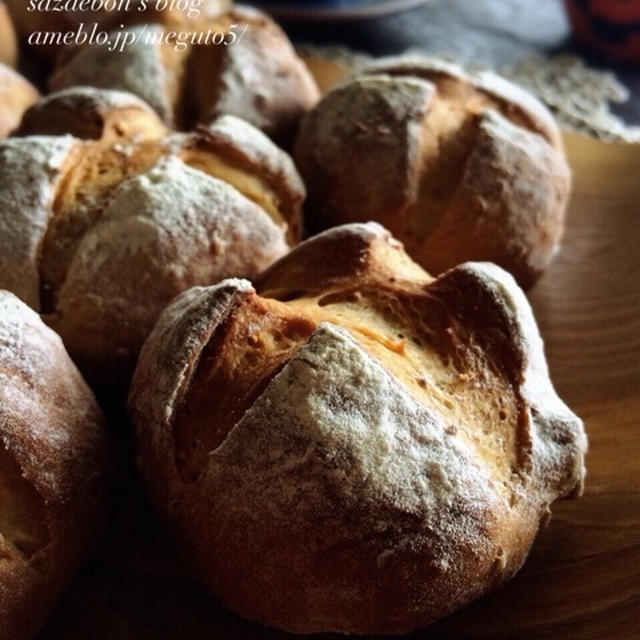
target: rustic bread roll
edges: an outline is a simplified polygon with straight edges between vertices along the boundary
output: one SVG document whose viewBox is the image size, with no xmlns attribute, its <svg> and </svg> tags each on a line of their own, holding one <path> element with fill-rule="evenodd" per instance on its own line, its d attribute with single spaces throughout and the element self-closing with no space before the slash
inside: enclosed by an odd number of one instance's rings
<svg viewBox="0 0 640 640">
<path fill-rule="evenodd" d="M 411 257 L 432 273 L 440 273 L 466 260 L 490 260 L 509 270 L 523 286 L 529 286 L 544 270 L 559 246 L 570 187 L 570 172 L 563 156 L 560 134 L 550 114 L 533 97 L 488 71 L 470 76 L 454 65 L 418 58 L 401 58 L 382 61 L 364 70 L 362 75 L 332 90 L 303 121 L 294 156 L 309 189 L 309 223 L 318 228 L 353 221 L 377 220 L 390 229 L 405 245 Z"/>
<path fill-rule="evenodd" d="M 167 134 L 166 128 L 154 110 L 141 99 L 130 93 L 112 90 L 102 90 L 91 87 L 73 87 L 49 95 L 38 101 L 25 112 L 19 127 L 14 133 L 19 136 L 38 135 L 51 135 L 55 136 L 70 134 L 81 139 L 100 139 L 104 141 L 114 141 L 121 138 L 138 140 L 156 140 Z"/>
<path fill-rule="evenodd" d="M 169 126 L 189 130 L 198 122 L 206 123 L 225 113 L 233 114 L 250 122 L 282 144 L 291 143 L 300 117 L 318 101 L 319 91 L 310 73 L 296 54 L 283 31 L 263 13 L 245 8 L 235 10 L 215 20 L 192 21 L 178 26 L 179 30 L 201 35 L 203 43 L 207 33 L 223 35 L 228 42 L 237 37 L 233 44 L 193 44 L 189 41 L 178 51 L 174 44 L 163 41 L 163 35 L 177 28 L 158 25 L 142 25 L 129 29 L 135 36 L 135 42 L 115 55 L 107 47 L 93 46 L 86 47 L 64 62 L 51 79 L 52 89 L 59 89 L 77 85 L 87 85 L 131 91 L 149 103 Z"/>
<path fill-rule="evenodd" d="M 8 136 L 19 123 L 24 111 L 40 97 L 36 88 L 22 76 L 11 68 L 0 63 L 0 139 Z"/>
<path fill-rule="evenodd" d="M 77 567 L 95 543 L 105 519 L 105 475 L 108 458 L 103 417 L 91 392 L 66 353 L 58 336 L 43 324 L 36 313 L 7 291 L 0 291 L 0 640 L 18 640 L 31 638 L 49 615 Z"/>
<path fill-rule="evenodd" d="M 15 31 L 6 4 L 0 0 L 0 63 L 12 67 L 16 66 L 18 58 L 18 49 Z"/>
<path fill-rule="evenodd" d="M 335 228 L 302 244 L 262 275 L 255 290 L 248 281 L 232 280 L 182 293 L 164 312 L 141 353 L 129 396 L 130 414 L 138 436 L 141 466 L 155 504 L 212 593 L 242 616 L 294 632 L 405 633 L 429 623 L 509 579 L 523 563 L 538 528 L 548 520 L 553 500 L 580 493 L 586 440 L 581 421 L 560 401 L 550 382 L 538 331 L 527 300 L 510 275 L 492 264 L 468 263 L 434 279 L 409 259 L 398 242 L 376 223 Z"/>
<path fill-rule="evenodd" d="M 59 137 L 39 136 L 10 139 L 0 143 L 0 286 L 9 289 L 42 314 L 45 321 L 60 334 L 73 359 L 93 383 L 124 382 L 143 341 L 153 327 L 162 308 L 179 292 L 196 284 L 212 283 L 231 275 L 253 277 L 286 252 L 300 234 L 300 207 L 305 192 L 290 158 L 259 131 L 235 117 L 225 116 L 195 134 L 170 136 L 161 140 L 125 141 L 114 144 L 84 142 L 70 136 Z"/>
</svg>

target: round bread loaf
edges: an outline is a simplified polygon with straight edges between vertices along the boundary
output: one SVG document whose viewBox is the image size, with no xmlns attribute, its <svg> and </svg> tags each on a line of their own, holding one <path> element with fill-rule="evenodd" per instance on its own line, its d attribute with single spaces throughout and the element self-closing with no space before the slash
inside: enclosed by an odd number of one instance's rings
<svg viewBox="0 0 640 640">
<path fill-rule="evenodd" d="M 67 354 L 58 336 L 41 322 L 37 314 L 7 291 L 0 291 L 0 640 L 26 640 L 34 635 L 51 612 L 78 565 L 86 556 L 96 541 L 105 519 L 107 450 L 104 421 L 94 397 Z"/>
<path fill-rule="evenodd" d="M 39 94 L 36 88 L 20 74 L 4 64 L 0 63 L 0 139 L 8 136 L 18 125 L 23 114 L 28 107 L 38 100 Z"/>
<path fill-rule="evenodd" d="M 114 56 L 108 45 L 85 47 L 63 62 L 51 79 L 51 86 L 54 90 L 77 85 L 90 85 L 133 92 L 150 104 L 170 127 L 189 130 L 197 123 L 208 123 L 220 115 L 229 113 L 249 121 L 283 145 L 291 145 L 301 116 L 318 101 L 319 91 L 310 73 L 297 55 L 283 31 L 267 15 L 245 8 L 235 10 L 214 20 L 198 20 L 168 27 L 158 24 L 139 25 L 128 29 L 134 42 Z M 190 39 L 177 49 L 175 41 L 167 42 L 166 35 L 177 30 L 195 35 L 195 45 Z M 224 44 L 212 39 L 224 37 Z"/>
<path fill-rule="evenodd" d="M 218 282 L 222 278 L 235 275 L 253 277 L 286 252 L 300 238 L 300 210 L 305 191 L 290 158 L 254 127 L 229 115 L 192 134 L 177 134 L 157 140 L 123 141 L 106 144 L 103 140 L 83 142 L 71 136 L 33 136 L 9 139 L 0 143 L 0 286 L 12 291 L 42 314 L 44 320 L 61 335 L 71 356 L 92 382 L 125 382 L 141 345 L 154 325 L 161 310 L 178 293 L 194 285 Z"/>
<path fill-rule="evenodd" d="M 165 126 L 152 108 L 137 96 L 127 92 L 112 90 L 103 90 L 90 87 L 73 87 L 47 95 L 34 104 L 24 113 L 20 125 L 14 134 L 19 136 L 38 135 L 46 135 L 57 136 L 69 134 L 81 139 L 100 139 L 104 141 L 116 140 L 120 138 L 137 140 L 158 139 L 168 133 Z"/>
<path fill-rule="evenodd" d="M 6 4 L 0 0 L 0 63 L 12 67 L 16 66 L 18 58 L 18 49 L 15 31 Z"/>
<path fill-rule="evenodd" d="M 401 245 L 376 223 L 337 227 L 300 245 L 258 279 L 255 290 L 248 281 L 232 280 L 182 293 L 164 312 L 141 353 L 129 396 L 130 416 L 137 432 L 141 467 L 155 504 L 210 591 L 242 616 L 294 632 L 405 633 L 427 624 L 503 583 L 521 567 L 539 527 L 548 520 L 553 500 L 581 493 L 586 438 L 581 422 L 559 399 L 550 383 L 541 340 L 527 300 L 508 273 L 489 263 L 465 263 L 434 280 L 405 254 Z"/>
<path fill-rule="evenodd" d="M 522 286 L 530 286 L 546 267 L 558 248 L 563 231 L 565 211 L 570 189 L 570 171 L 564 159 L 560 133 L 550 114 L 539 102 L 511 83 L 490 72 L 468 75 L 455 65 L 421 58 L 385 59 L 363 70 L 362 75 L 334 89 L 305 117 L 295 148 L 295 159 L 309 190 L 308 223 L 316 228 L 349 222 L 375 220 L 386 226 L 403 242 L 412 258 L 432 273 L 439 273 L 467 260 L 491 260 L 511 272 Z"/>
</svg>

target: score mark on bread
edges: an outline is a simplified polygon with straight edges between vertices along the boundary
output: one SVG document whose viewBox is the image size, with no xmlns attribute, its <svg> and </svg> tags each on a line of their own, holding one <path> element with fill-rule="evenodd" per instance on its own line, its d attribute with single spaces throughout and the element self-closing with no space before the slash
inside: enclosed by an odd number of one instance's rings
<svg viewBox="0 0 640 640">
<path fill-rule="evenodd" d="M 127 377 L 140 347 L 164 306 L 176 295 L 190 286 L 213 283 L 230 276 L 254 277 L 287 251 L 301 233 L 301 205 L 306 193 L 290 157 L 254 127 L 232 116 L 225 116 L 191 134 L 165 135 L 154 113 L 140 109 L 139 117 L 150 117 L 150 128 L 140 127 L 132 138 L 113 136 L 113 129 L 128 111 L 117 115 L 122 96 L 101 96 L 85 89 L 60 96 L 58 116 L 42 119 L 34 112 L 25 126 L 31 133 L 57 125 L 68 107 L 102 114 L 102 132 L 96 140 L 82 141 L 72 137 L 32 135 L 0 141 L 0 286 L 10 289 L 41 314 L 60 335 L 82 371 L 100 384 L 114 375 Z M 117 113 L 109 116 L 109 104 Z"/>
<path fill-rule="evenodd" d="M 416 56 L 383 59 L 362 69 L 358 75 L 332 89 L 302 120 L 293 155 L 308 187 L 307 224 L 320 230 L 332 225 L 372 220 L 380 222 L 405 244 L 408 253 L 428 271 L 438 274 L 467 260 L 489 260 L 510 271 L 522 286 L 530 286 L 542 273 L 557 250 L 562 235 L 564 216 L 570 188 L 570 171 L 564 159 L 560 132 L 551 115 L 535 98 L 491 72 L 469 75 L 455 65 Z"/>
<path fill-rule="evenodd" d="M 557 397 L 549 379 L 538 332 L 527 300 L 509 275 L 494 265 L 469 263 L 433 279 L 405 255 L 400 244 L 375 223 L 335 228 L 301 244 L 257 279 L 255 289 L 246 281 L 228 280 L 215 287 L 191 289 L 167 307 L 142 351 L 128 401 L 138 436 L 142 468 L 155 503 L 210 590 L 234 610 L 251 619 L 296 632 L 404 633 L 426 624 L 508 579 L 521 565 L 551 502 L 580 489 L 586 441 L 580 420 Z"/>
</svg>

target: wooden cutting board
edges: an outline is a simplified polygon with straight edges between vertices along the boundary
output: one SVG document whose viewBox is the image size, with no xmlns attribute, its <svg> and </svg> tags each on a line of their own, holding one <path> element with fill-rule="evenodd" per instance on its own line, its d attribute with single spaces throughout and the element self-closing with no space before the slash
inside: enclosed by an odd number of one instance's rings
<svg viewBox="0 0 640 640">
<path fill-rule="evenodd" d="M 545 341 L 552 377 L 562 398 L 584 419 L 590 440 L 586 490 L 582 499 L 554 504 L 551 525 L 538 536 L 527 563 L 516 578 L 497 592 L 414 636 L 423 639 L 602 640 L 638 640 L 640 636 L 640 146 L 605 143 L 566 133 L 567 154 L 574 173 L 574 191 L 568 215 L 566 237 L 560 254 L 530 296 Z M 113 522 L 99 550 L 77 579 L 40 639 L 63 640 L 174 640 L 232 638 L 242 640 L 284 640 L 292 636 L 248 623 L 227 612 L 190 579 L 145 503 L 144 494 L 131 470 L 123 472 Z M 323 86 L 338 78 L 342 70 L 329 64 L 319 70 Z"/>
</svg>

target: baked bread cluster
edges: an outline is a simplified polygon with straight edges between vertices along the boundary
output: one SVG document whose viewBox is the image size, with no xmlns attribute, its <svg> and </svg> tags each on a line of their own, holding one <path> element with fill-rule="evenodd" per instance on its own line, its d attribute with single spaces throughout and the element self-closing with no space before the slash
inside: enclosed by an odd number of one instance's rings
<svg viewBox="0 0 640 640">
<path fill-rule="evenodd" d="M 156 507 L 180 542 L 183 550 L 213 594 L 242 616 L 294 632 L 405 633 L 427 624 L 504 582 L 520 567 L 554 500 L 580 493 L 586 441 L 581 421 L 560 401 L 549 380 L 542 343 L 527 300 L 510 275 L 493 264 L 465 263 L 434 279 L 409 258 L 387 231 L 373 223 L 337 227 L 301 244 L 251 284 L 244 280 L 227 280 L 214 287 L 196 287 L 182 294 L 165 310 L 141 352 L 128 403 L 139 442 L 141 466 Z"/>
<path fill-rule="evenodd" d="M 319 91 L 310 73 L 297 55 L 283 31 L 263 13 L 247 8 L 238 8 L 215 19 L 190 20 L 178 26 L 182 30 L 196 35 L 211 32 L 223 36 L 228 45 L 216 43 L 194 44 L 187 42 L 185 50 L 177 50 L 172 42 L 167 43 L 161 36 L 167 31 L 175 31 L 175 25 L 147 24 L 129 27 L 137 40 L 115 56 L 106 46 L 88 46 L 66 56 L 50 80 L 53 91 L 77 85 L 88 85 L 130 91 L 143 99 L 155 109 L 168 126 L 189 131 L 197 123 L 208 123 L 223 114 L 236 115 L 260 128 L 282 145 L 290 144 L 296 131 L 299 118 L 318 101 Z"/>
<path fill-rule="evenodd" d="M 0 291 L 0 640 L 26 640 L 34 635 L 52 610 L 78 565 L 85 557 L 95 542 L 105 520 L 108 459 L 104 421 L 94 397 L 67 354 L 58 336 L 42 323 L 37 314 L 9 292 Z"/>
<path fill-rule="evenodd" d="M 61 335 L 70 354 L 85 374 L 98 383 L 112 378 L 125 380 L 139 349 L 164 306 L 182 290 L 198 284 L 211 284 L 229 276 L 255 277 L 299 240 L 304 189 L 290 158 L 257 129 L 233 116 L 223 116 L 195 133 L 158 136 L 163 129 L 156 116 L 136 102 L 123 105 L 120 94 L 88 98 L 84 89 L 79 99 L 93 114 L 102 111 L 91 141 L 69 136 L 32 135 L 0 142 L 0 287 L 9 289 L 37 311 Z M 117 114 L 132 124 L 132 111 L 139 119 L 132 139 L 118 138 Z M 24 127 L 36 134 L 40 125 L 56 128 L 49 117 L 38 118 L 38 107 L 26 117 Z M 54 99 L 64 120 L 66 97 Z M 105 104 L 114 106 L 114 117 L 107 116 Z"/>
<path fill-rule="evenodd" d="M 309 192 L 308 221 L 315 229 L 348 222 L 375 220 L 387 227 L 403 242 L 410 256 L 430 272 L 438 274 L 467 260 L 491 260 L 511 272 L 522 286 L 528 287 L 542 273 L 557 250 L 563 232 L 565 211 L 570 189 L 570 172 L 563 155 L 560 133 L 551 115 L 536 99 L 490 71 L 469 75 L 453 64 L 423 58 L 403 57 L 383 60 L 363 69 L 358 76 L 330 91 L 303 120 L 294 155 Z"/>
<path fill-rule="evenodd" d="M 76 366 L 103 397 L 120 402 L 129 383 L 128 410 L 137 439 L 140 466 L 154 505 L 207 588 L 231 609 L 250 619 L 297 633 L 401 634 L 422 627 L 500 585 L 519 569 L 554 500 L 581 493 L 587 442 L 582 423 L 557 396 L 549 378 L 540 336 L 525 296 L 505 267 L 526 287 L 538 277 L 559 245 L 570 180 L 558 129 L 542 105 L 492 73 L 470 75 L 447 63 L 412 58 L 384 59 L 334 89 L 320 101 L 317 85 L 280 28 L 264 14 L 220 0 L 205 0 L 194 17 L 184 3 L 161 12 L 109 11 L 91 15 L 100 29 L 125 28 L 137 39 L 120 53 L 101 46 L 38 50 L 56 66 L 45 98 L 14 70 L 16 47 L 12 25 L 0 0 L 0 139 L 0 174 L 0 640 L 25 640 L 38 631 L 103 526 L 108 459 L 102 414 Z M 86 13 L 33 11 L 21 0 L 8 0 L 21 37 L 35 30 L 69 30 L 88 19 Z M 347 222 L 302 242 L 305 186 L 291 157 L 271 140 L 291 147 L 297 135 L 294 155 L 311 192 L 304 223 L 308 232 Z M 220 35 L 233 45 L 170 42 L 173 32 Z"/>
</svg>

